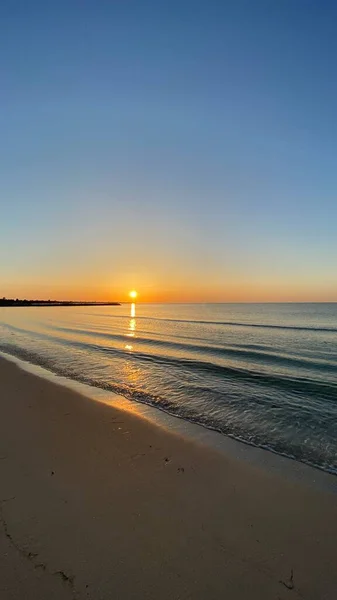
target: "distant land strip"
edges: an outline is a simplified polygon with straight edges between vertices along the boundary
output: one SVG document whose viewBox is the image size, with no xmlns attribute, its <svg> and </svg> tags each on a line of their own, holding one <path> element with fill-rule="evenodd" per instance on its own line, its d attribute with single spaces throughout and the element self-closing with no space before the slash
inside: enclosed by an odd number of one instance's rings
<svg viewBox="0 0 337 600">
<path fill-rule="evenodd" d="M 119 306 L 122 304 L 118 302 L 88 302 L 66 301 L 42 300 L 12 299 L 8 299 L 4 297 L 0 299 L 0 307 L 14 307 L 25 306 L 23 307 L 32 306 L 46 307 L 51 306 L 97 306 Z"/>
</svg>

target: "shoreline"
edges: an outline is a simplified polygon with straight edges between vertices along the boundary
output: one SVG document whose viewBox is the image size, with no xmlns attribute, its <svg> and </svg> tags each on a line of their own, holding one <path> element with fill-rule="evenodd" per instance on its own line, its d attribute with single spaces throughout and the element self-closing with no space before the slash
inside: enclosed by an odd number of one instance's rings
<svg viewBox="0 0 337 600">
<path fill-rule="evenodd" d="M 335 560 L 337 532 L 337 506 L 335 494 L 325 489 L 317 489 L 308 482 L 285 478 L 277 472 L 211 447 L 151 422 L 146 416 L 90 399 L 73 390 L 37 376 L 0 357 L 0 596 L 2 600 L 86 599 L 90 600 L 129 599 L 199 600 L 226 597 L 236 600 L 261 600 L 297 598 L 334 600 L 337 583 Z"/>
<path fill-rule="evenodd" d="M 81 382 L 56 373 L 43 366 L 28 361 L 7 352 L 0 351 L 0 357 L 17 365 L 19 369 L 26 371 L 38 377 L 74 391 L 82 396 L 118 409 L 129 412 L 147 420 L 155 426 L 217 451 L 224 454 L 277 473 L 290 480 L 303 481 L 307 484 L 323 489 L 337 493 L 337 474 L 322 467 L 301 461 L 294 457 L 278 453 L 272 449 L 258 446 L 203 425 L 173 414 L 160 407 L 127 398 L 115 392 Z"/>
</svg>

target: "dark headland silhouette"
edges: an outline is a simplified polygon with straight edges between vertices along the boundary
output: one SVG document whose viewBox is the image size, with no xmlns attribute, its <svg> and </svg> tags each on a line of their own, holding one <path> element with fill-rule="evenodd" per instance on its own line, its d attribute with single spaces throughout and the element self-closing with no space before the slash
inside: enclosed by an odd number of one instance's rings
<svg viewBox="0 0 337 600">
<path fill-rule="evenodd" d="M 5 307 L 34 306 L 74 306 L 119 306 L 122 305 L 118 302 L 87 302 L 67 301 L 45 300 L 40 300 L 14 299 L 9 299 L 4 297 L 0 299 L 0 307 Z"/>
</svg>

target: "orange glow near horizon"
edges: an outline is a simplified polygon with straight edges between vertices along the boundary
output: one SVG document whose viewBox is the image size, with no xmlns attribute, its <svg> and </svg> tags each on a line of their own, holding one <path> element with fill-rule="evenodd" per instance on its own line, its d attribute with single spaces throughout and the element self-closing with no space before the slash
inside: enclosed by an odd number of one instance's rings
<svg viewBox="0 0 337 600">
<path fill-rule="evenodd" d="M 167 272 L 167 276 L 155 274 L 148 280 L 140 274 L 137 279 L 136 273 L 131 273 L 137 284 L 142 289 L 141 300 L 135 289 L 130 291 L 137 293 L 137 302 L 150 303 L 164 303 L 261 302 L 336 302 L 337 298 L 336 286 L 334 282 L 326 283 L 323 277 L 320 285 L 311 283 L 309 276 L 296 280 L 290 276 L 276 277 L 255 277 L 251 275 L 244 278 L 236 274 L 221 278 L 198 278 L 190 276 L 187 280 Z M 135 298 L 131 298 L 127 285 L 123 277 L 109 273 L 109 276 L 90 280 L 90 284 L 84 284 L 81 280 L 69 282 L 65 277 L 63 281 L 55 281 L 47 283 L 36 281 L 32 282 L 21 280 L 20 283 L 3 285 L 2 297 L 13 298 L 70 301 L 127 302 L 134 304 Z"/>
<path fill-rule="evenodd" d="M 136 290 L 133 290 L 129 292 L 129 294 L 130 298 L 135 299 L 137 298 L 138 294 Z"/>
</svg>

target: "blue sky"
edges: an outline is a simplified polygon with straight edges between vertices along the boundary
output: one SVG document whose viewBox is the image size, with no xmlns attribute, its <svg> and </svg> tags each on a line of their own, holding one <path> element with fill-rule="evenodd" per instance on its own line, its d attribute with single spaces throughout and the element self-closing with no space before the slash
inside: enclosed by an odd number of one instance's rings
<svg viewBox="0 0 337 600">
<path fill-rule="evenodd" d="M 144 299 L 203 300 L 337 300 L 336 262 L 337 258 L 337 119 L 336 36 L 337 6 L 333 1 L 287 0 L 215 2 L 120 2 L 85 0 L 12 2 L 5 0 L 0 5 L 0 65 L 2 74 L 0 124 L 0 295 L 29 295 L 49 297 L 121 297 L 129 288 L 138 287 Z"/>
</svg>

